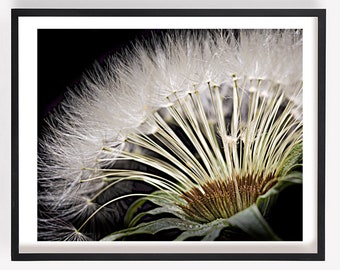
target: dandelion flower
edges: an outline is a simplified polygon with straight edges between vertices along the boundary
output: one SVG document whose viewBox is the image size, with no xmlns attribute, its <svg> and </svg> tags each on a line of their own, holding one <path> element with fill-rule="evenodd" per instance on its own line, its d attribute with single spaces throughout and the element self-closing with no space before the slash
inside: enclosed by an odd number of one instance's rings
<svg viewBox="0 0 340 270">
<path fill-rule="evenodd" d="M 109 228 L 110 232 L 103 240 L 129 239 L 135 235 L 151 235 L 175 229 L 175 240 L 199 239 L 204 240 L 230 239 L 242 235 L 254 240 L 280 240 L 266 221 L 280 191 L 290 185 L 302 182 L 302 34 L 300 30 L 169 31 L 161 37 L 155 35 L 149 43 L 136 43 L 133 49 L 107 59 L 105 66 L 96 65 L 77 88 L 70 91 L 60 106 L 47 120 L 48 126 L 40 143 L 41 148 L 39 160 L 40 180 L 39 204 L 46 218 L 42 224 L 42 231 L 49 232 L 49 226 L 44 226 L 47 220 L 59 219 L 76 227 L 65 240 L 81 239 L 85 241 L 88 234 L 93 239 L 99 239 L 105 236 L 95 231 L 94 220 Z M 117 231 L 111 217 L 123 211 L 125 228 Z M 122 210 L 116 203 L 127 200 L 130 207 Z M 134 183 L 128 187 L 119 192 L 124 183 Z"/>
</svg>

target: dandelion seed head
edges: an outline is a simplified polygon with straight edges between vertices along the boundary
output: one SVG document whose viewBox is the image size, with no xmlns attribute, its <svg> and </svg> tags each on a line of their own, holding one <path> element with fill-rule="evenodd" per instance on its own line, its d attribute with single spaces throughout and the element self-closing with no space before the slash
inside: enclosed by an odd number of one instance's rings
<svg viewBox="0 0 340 270">
<path fill-rule="evenodd" d="M 96 65 L 92 71 L 87 73 L 80 85 L 69 92 L 57 111 L 53 113 L 47 121 L 47 130 L 40 143 L 41 149 L 39 158 L 40 182 L 42 189 L 38 198 L 47 208 L 57 212 L 56 217 L 84 228 L 89 225 L 95 227 L 96 219 L 105 223 L 112 216 L 100 206 L 92 200 L 119 182 L 129 181 L 142 182 L 170 193 L 170 203 L 179 207 L 189 219 L 204 223 L 220 218 L 227 218 L 248 207 L 275 184 L 284 161 L 293 147 L 302 142 L 302 34 L 294 30 L 241 30 L 237 38 L 232 31 L 170 31 L 161 37 L 155 36 L 150 43 L 136 43 L 133 49 L 124 51 L 121 55 L 108 58 L 104 66 Z M 81 239 L 79 227 L 66 240 Z M 128 162 L 140 163 L 139 169 L 129 167 Z"/>
</svg>

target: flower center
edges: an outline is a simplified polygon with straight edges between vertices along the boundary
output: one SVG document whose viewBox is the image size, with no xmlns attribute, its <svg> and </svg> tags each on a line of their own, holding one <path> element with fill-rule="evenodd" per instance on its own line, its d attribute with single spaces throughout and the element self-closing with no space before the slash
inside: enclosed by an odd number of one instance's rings
<svg viewBox="0 0 340 270">
<path fill-rule="evenodd" d="M 256 202 L 257 198 L 267 192 L 277 182 L 272 174 L 265 177 L 262 175 L 249 175 L 241 177 L 237 176 L 227 181 L 219 180 L 210 181 L 199 187 L 195 187 L 184 193 L 180 196 L 186 201 L 187 205 L 180 205 L 180 206 L 186 214 L 194 220 L 203 223 L 209 222 L 221 218 L 228 218 L 247 208 Z"/>
</svg>

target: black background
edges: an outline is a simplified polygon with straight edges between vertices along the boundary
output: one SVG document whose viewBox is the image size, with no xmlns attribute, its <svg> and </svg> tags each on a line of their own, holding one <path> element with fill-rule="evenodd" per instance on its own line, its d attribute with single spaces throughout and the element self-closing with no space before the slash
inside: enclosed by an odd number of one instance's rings
<svg viewBox="0 0 340 270">
<path fill-rule="evenodd" d="M 152 32 L 158 32 L 160 31 L 142 30 L 103 29 L 39 29 L 38 34 L 38 126 L 40 134 L 43 119 L 62 99 L 69 86 L 71 88 L 80 81 L 83 73 L 92 68 L 95 61 L 102 63 L 106 57 L 112 54 L 119 53 L 123 47 L 131 46 L 134 40 L 144 38 L 148 38 Z"/>
</svg>

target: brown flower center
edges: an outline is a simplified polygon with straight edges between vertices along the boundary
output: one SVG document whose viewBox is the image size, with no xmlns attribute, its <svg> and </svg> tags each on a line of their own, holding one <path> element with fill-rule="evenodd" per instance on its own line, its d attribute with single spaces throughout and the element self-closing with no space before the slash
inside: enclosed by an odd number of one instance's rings
<svg viewBox="0 0 340 270">
<path fill-rule="evenodd" d="M 180 205 L 184 212 L 194 220 L 203 223 L 210 222 L 219 218 L 228 218 L 254 204 L 259 196 L 265 193 L 277 182 L 272 175 L 264 177 L 261 175 L 249 175 L 244 177 L 240 177 L 236 176 L 234 180 L 223 181 L 221 180 L 210 181 L 199 187 L 195 187 L 183 194 L 182 197 L 187 203 L 186 205 Z"/>
</svg>

